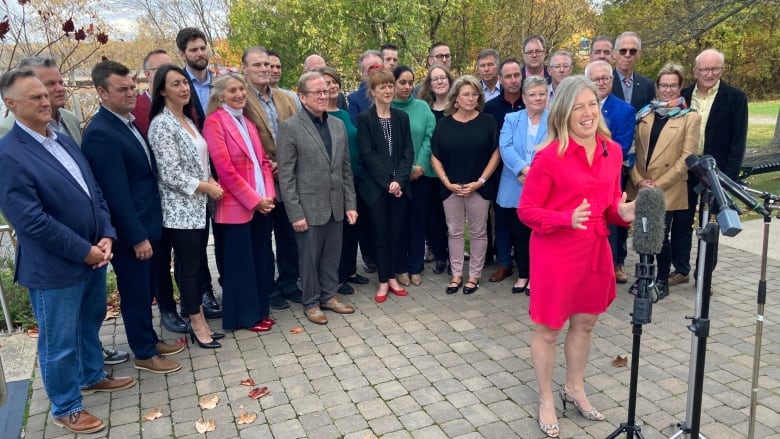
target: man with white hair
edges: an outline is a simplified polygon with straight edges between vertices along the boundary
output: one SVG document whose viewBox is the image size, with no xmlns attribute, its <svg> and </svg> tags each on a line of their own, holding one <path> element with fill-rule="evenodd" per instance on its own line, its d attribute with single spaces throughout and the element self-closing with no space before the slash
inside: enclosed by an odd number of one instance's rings
<svg viewBox="0 0 780 439">
<path fill-rule="evenodd" d="M 635 65 L 641 56 L 641 40 L 637 34 L 629 31 L 619 35 L 615 41 L 615 49 L 612 53 L 615 60 L 614 79 L 612 93 L 632 105 L 636 111 L 648 104 L 655 96 L 655 86 L 653 81 L 646 77 L 637 74 L 634 70 Z"/>
</svg>

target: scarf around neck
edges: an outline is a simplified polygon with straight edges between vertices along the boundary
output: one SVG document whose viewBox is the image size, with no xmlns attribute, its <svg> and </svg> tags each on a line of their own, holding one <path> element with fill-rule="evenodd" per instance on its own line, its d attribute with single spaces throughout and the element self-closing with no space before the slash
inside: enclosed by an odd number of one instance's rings
<svg viewBox="0 0 780 439">
<path fill-rule="evenodd" d="M 666 101 L 652 100 L 651 103 L 642 108 L 637 112 L 636 119 L 637 122 L 652 112 L 655 112 L 658 117 L 665 118 L 676 118 L 684 115 L 691 111 L 687 106 L 684 98 L 681 96 L 671 101 Z"/>
</svg>

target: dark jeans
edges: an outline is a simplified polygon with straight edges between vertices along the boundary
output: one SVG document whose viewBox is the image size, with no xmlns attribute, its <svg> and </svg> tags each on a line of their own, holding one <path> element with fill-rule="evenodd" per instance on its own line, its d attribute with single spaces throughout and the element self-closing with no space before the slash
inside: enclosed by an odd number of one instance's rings
<svg viewBox="0 0 780 439">
<path fill-rule="evenodd" d="M 409 200 L 407 196 L 395 197 L 388 193 L 383 193 L 371 206 L 373 232 L 375 240 L 377 270 L 379 282 L 383 283 L 394 277 L 397 271 L 396 262 L 402 247 L 402 241 L 408 222 L 408 212 Z"/>
<path fill-rule="evenodd" d="M 657 264 L 656 277 L 657 281 L 667 281 L 669 277 L 672 263 L 672 247 L 670 241 L 670 231 L 674 221 L 674 213 L 682 211 L 667 211 L 665 214 L 665 222 L 664 237 L 660 253 L 657 256 Z M 650 261 L 652 262 L 654 258 L 651 256 Z"/>
<path fill-rule="evenodd" d="M 513 208 L 507 208 L 496 205 L 495 210 L 495 246 L 497 261 L 501 267 L 512 268 L 513 231 L 513 217 L 517 218 L 517 211 Z M 515 255 L 517 252 L 517 248 L 515 248 Z"/>
<path fill-rule="evenodd" d="M 398 273 L 421 274 L 424 268 L 425 240 L 427 205 L 432 185 L 430 179 L 420 178 L 411 182 L 412 198 L 409 204 L 409 222 L 406 232 L 406 236 L 402 241 L 402 247 L 399 253 L 399 259 L 396 264 Z"/>
<path fill-rule="evenodd" d="M 690 262 L 690 255 L 692 247 L 692 235 L 698 197 L 694 189 L 698 182 L 698 178 L 689 172 L 687 184 L 688 186 L 688 210 L 672 211 L 673 219 L 671 227 L 671 260 L 676 272 L 684 275 L 688 275 L 691 269 Z"/>
<path fill-rule="evenodd" d="M 357 207 L 358 217 L 362 219 L 363 223 L 367 227 L 359 227 L 359 245 L 362 259 L 365 264 L 376 264 L 376 255 L 375 240 L 373 234 L 373 227 L 369 226 L 372 222 L 371 211 L 368 205 L 358 193 L 357 198 Z"/>
<path fill-rule="evenodd" d="M 441 184 L 438 178 L 428 177 L 420 177 L 429 182 L 431 188 L 427 203 L 426 224 L 426 238 L 430 246 L 436 261 L 446 261 L 449 259 L 448 246 L 448 233 L 441 194 Z"/>
<path fill-rule="evenodd" d="M 163 241 L 162 248 L 163 254 L 170 254 L 171 247 L 165 248 L 166 244 L 172 246 L 178 263 L 175 270 L 176 280 L 179 287 L 182 307 L 187 314 L 199 314 L 202 301 L 202 290 L 199 284 L 204 266 L 208 270 L 206 251 L 208 235 L 207 229 L 190 229 L 192 230 L 163 228 Z M 165 277 L 166 272 L 160 272 L 161 277 Z M 165 268 L 161 264 L 161 269 Z"/>
<path fill-rule="evenodd" d="M 346 283 L 347 278 L 357 273 L 357 265 L 356 261 L 358 248 L 358 244 L 361 227 L 365 226 L 363 218 L 359 216 L 357 223 L 350 225 L 345 219 L 343 222 L 343 229 L 342 246 L 338 274 L 339 280 L 339 284 Z"/>
<path fill-rule="evenodd" d="M 283 203 L 277 203 L 275 207 L 270 213 L 270 217 L 273 227 L 273 233 L 276 246 L 276 265 L 278 276 L 275 281 L 273 291 L 270 296 L 274 297 L 286 293 L 291 293 L 298 289 L 297 282 L 299 277 L 298 256 L 298 249 L 295 237 L 295 233 L 289 220 Z"/>
<path fill-rule="evenodd" d="M 526 225 L 520 221 L 515 209 L 511 209 L 514 213 L 511 218 L 511 232 L 514 249 L 514 258 L 517 268 L 518 278 L 530 278 L 530 257 L 529 248 L 531 233 L 531 229 Z"/>
</svg>

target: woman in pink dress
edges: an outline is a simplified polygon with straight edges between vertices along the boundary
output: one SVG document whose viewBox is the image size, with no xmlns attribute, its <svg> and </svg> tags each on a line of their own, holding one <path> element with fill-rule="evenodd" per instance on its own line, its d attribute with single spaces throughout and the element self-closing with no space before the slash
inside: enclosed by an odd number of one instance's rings
<svg viewBox="0 0 780 439">
<path fill-rule="evenodd" d="M 534 280 L 534 293 L 530 298 L 529 312 L 531 319 L 536 325 L 531 344 L 531 351 L 539 392 L 539 427 L 549 437 L 559 437 L 559 430 L 552 390 L 552 381 L 558 335 L 568 320 L 569 326 L 565 336 L 566 382 L 558 391 L 565 411 L 566 403 L 572 403 L 587 420 L 604 421 L 604 416 L 590 404 L 584 388 L 585 367 L 591 346 L 592 330 L 599 317 L 616 297 L 614 270 L 608 239 L 607 222 L 627 226 L 634 218 L 634 203 L 625 203 L 626 195 L 621 193 L 620 180 L 622 153 L 619 145 L 610 139 L 610 134 L 600 113 L 599 100 L 595 86 L 582 75 L 564 79 L 556 90 L 556 98 L 549 113 L 547 138 L 533 160 L 521 197 L 518 213 L 520 220 L 531 228 L 531 276 Z"/>
</svg>

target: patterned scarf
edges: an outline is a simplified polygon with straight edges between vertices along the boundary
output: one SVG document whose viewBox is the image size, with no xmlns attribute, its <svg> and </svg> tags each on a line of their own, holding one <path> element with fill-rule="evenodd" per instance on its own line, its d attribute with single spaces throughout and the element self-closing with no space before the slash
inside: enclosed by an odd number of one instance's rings
<svg viewBox="0 0 780 439">
<path fill-rule="evenodd" d="M 651 103 L 642 108 L 637 112 L 636 119 L 637 122 L 653 111 L 661 118 L 676 118 L 684 115 L 691 111 L 687 106 L 684 98 L 681 96 L 676 99 L 668 102 L 652 100 Z"/>
</svg>

